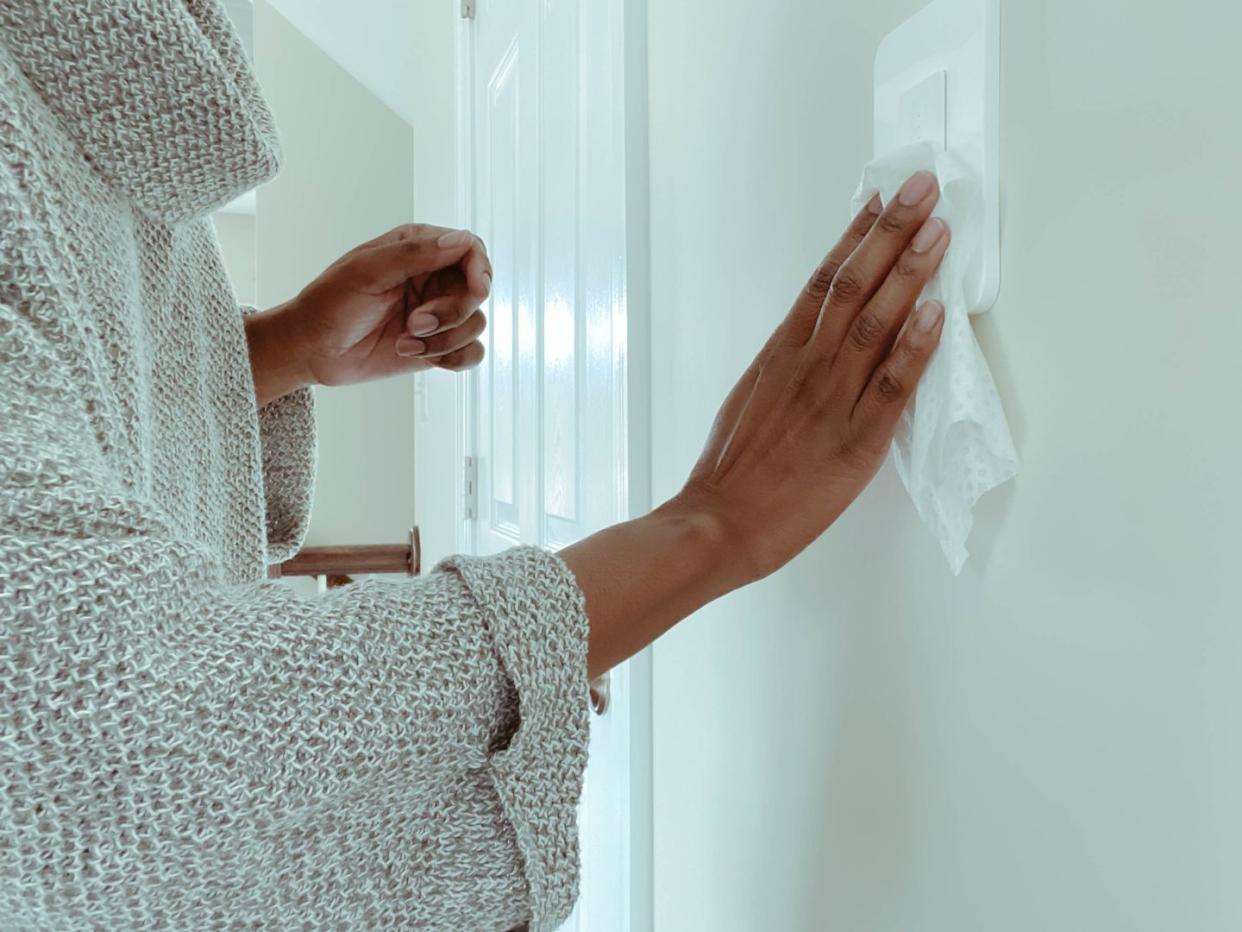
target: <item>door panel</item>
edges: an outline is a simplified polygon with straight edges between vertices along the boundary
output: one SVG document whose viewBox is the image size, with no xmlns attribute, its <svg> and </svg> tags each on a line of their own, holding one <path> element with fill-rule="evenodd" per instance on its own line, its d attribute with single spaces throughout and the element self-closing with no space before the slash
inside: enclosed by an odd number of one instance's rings
<svg viewBox="0 0 1242 932">
<path fill-rule="evenodd" d="M 531 29 L 530 3 L 487 3 L 479 18 L 489 26 L 478 33 L 473 115 L 475 163 L 471 181 L 474 206 L 472 227 L 486 240 L 493 263 L 494 289 L 488 308 L 489 325 L 485 338 L 487 358 L 479 373 L 477 389 L 478 517 L 473 544 L 479 553 L 498 552 L 521 542 L 538 542 L 537 484 L 539 479 L 537 352 L 534 340 L 537 331 L 538 139 L 531 129 L 538 117 L 537 31 Z"/>
</svg>

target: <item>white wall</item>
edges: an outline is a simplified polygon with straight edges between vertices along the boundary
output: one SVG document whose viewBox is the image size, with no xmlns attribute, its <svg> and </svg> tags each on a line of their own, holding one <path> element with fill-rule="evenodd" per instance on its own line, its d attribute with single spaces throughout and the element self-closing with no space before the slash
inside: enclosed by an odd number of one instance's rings
<svg viewBox="0 0 1242 932">
<path fill-rule="evenodd" d="M 437 0 L 266 0 L 276 10 L 380 100 L 409 123 L 413 120 L 413 95 L 414 58 L 411 54 L 417 8 L 434 6 Z"/>
<path fill-rule="evenodd" d="M 1237 580 L 1242 514 L 1238 295 L 1239 235 L 1239 7 L 1214 0 L 1159 4 L 1102 0 L 1005 3 L 1003 66 L 1004 285 L 999 305 L 977 328 L 998 378 L 1026 465 L 1019 482 L 984 501 L 968 570 L 955 581 L 889 469 L 826 537 L 783 573 L 700 613 L 655 647 L 656 929 L 997 931 L 1242 929 L 1242 629 Z M 870 155 L 871 59 L 878 40 L 919 6 L 918 1 L 689 0 L 650 4 L 655 493 L 671 494 L 693 462 L 717 404 L 841 228 L 859 167 Z"/>
<path fill-rule="evenodd" d="M 257 303 L 257 274 L 255 244 L 255 220 L 254 215 L 221 213 L 215 213 L 212 218 L 220 245 L 226 268 L 240 303 L 253 306 Z"/>
<path fill-rule="evenodd" d="M 281 132 L 286 164 L 277 179 L 259 190 L 257 212 L 258 293 L 260 306 L 269 307 L 290 298 L 332 262 L 355 245 L 412 218 L 412 128 L 262 0 L 255 5 L 255 66 Z M 414 429 L 411 376 L 348 387 L 316 390 L 319 437 L 318 479 L 307 544 L 402 543 L 415 522 L 413 470 Z"/>
</svg>

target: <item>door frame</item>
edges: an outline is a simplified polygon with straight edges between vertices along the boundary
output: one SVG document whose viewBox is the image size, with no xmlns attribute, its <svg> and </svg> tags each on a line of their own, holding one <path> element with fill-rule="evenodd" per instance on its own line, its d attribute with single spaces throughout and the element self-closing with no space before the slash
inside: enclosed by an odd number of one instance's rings
<svg viewBox="0 0 1242 932">
<path fill-rule="evenodd" d="M 621 118 L 624 124 L 626 241 L 625 276 L 625 346 L 626 376 L 624 410 L 627 452 L 625 501 L 629 518 L 644 515 L 653 507 L 651 486 L 649 169 L 647 71 L 647 0 L 612 0 L 620 6 L 624 80 Z M 651 932 L 653 924 L 652 652 L 650 646 L 626 662 L 628 708 L 612 708 L 612 715 L 626 714 L 630 762 L 628 874 L 622 885 L 628 892 L 628 928 L 635 932 Z M 473 171 L 471 104 L 473 99 L 474 47 L 473 21 L 462 14 L 464 6 L 475 7 L 474 0 L 440 0 L 451 5 L 456 21 L 455 90 L 456 204 L 457 226 L 466 227 L 472 211 L 470 188 Z M 474 372 L 456 382 L 454 420 L 456 549 L 463 551 L 473 548 L 472 527 L 465 515 L 465 458 L 469 450 L 470 400 L 478 378 Z"/>
</svg>

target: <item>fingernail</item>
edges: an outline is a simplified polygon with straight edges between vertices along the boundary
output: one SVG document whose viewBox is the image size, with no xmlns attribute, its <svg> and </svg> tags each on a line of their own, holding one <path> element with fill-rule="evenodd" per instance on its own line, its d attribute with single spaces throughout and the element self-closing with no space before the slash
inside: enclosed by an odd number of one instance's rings
<svg viewBox="0 0 1242 932">
<path fill-rule="evenodd" d="M 437 240 L 437 246 L 444 248 L 449 248 L 464 245 L 469 242 L 472 235 L 465 231 L 451 231 L 440 236 Z"/>
<path fill-rule="evenodd" d="M 415 339 L 407 335 L 402 335 L 397 338 L 396 345 L 396 351 L 398 355 L 407 356 L 414 356 L 422 354 L 426 349 L 426 344 L 421 340 Z"/>
<path fill-rule="evenodd" d="M 901 204 L 912 207 L 921 204 L 931 193 L 936 184 L 934 175 L 927 171 L 920 171 L 914 175 L 903 185 L 898 194 L 898 199 Z"/>
<path fill-rule="evenodd" d="M 943 317 L 944 307 L 941 302 L 933 300 L 925 303 L 916 311 L 915 327 L 919 332 L 926 333 L 933 331 Z"/>
<path fill-rule="evenodd" d="M 423 335 L 428 334 L 436 330 L 439 325 L 438 319 L 433 315 L 426 313 L 415 313 L 409 319 L 408 328 L 411 333 L 415 335 Z"/>
<path fill-rule="evenodd" d="M 943 221 L 933 218 L 925 223 L 915 237 L 911 244 L 911 248 L 914 253 L 921 254 L 928 252 L 939 243 L 947 228 Z"/>
</svg>

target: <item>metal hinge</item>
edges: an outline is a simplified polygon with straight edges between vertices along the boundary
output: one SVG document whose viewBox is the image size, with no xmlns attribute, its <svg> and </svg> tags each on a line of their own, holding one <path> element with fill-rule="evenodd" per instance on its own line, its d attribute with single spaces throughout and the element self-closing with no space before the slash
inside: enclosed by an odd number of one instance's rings
<svg viewBox="0 0 1242 932">
<path fill-rule="evenodd" d="M 461 18 L 466 19 L 474 19 L 476 12 L 476 0 L 461 0 L 460 9 Z"/>
<path fill-rule="evenodd" d="M 477 474 L 477 458 L 467 455 L 464 459 L 463 480 L 463 515 L 466 520 L 472 520 L 477 518 L 478 505 Z"/>
</svg>

